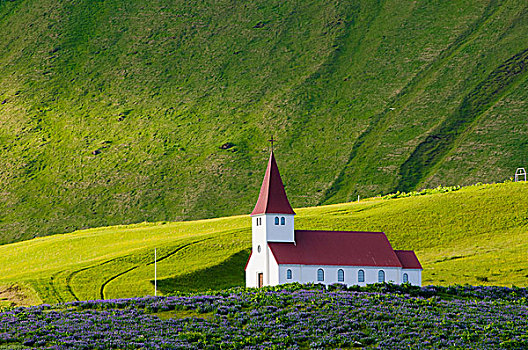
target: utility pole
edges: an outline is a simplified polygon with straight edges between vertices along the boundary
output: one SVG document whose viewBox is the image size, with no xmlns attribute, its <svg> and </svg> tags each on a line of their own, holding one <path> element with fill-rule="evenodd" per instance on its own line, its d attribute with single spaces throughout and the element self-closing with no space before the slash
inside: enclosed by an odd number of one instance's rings
<svg viewBox="0 0 528 350">
<path fill-rule="evenodd" d="M 155 254 L 154 259 L 155 257 L 154 266 L 154 285 L 155 289 L 154 292 L 154 296 L 158 295 L 157 294 L 157 251 L 155 247 Z"/>
</svg>

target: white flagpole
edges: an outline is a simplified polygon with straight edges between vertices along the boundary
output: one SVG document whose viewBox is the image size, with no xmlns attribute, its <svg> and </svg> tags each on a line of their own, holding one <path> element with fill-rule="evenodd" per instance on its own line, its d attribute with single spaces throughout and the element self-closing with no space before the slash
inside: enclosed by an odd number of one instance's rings
<svg viewBox="0 0 528 350">
<path fill-rule="evenodd" d="M 155 270 L 155 275 L 154 286 L 155 284 L 154 296 L 158 295 L 157 294 L 157 251 L 155 247 L 155 260 L 154 264 Z"/>
</svg>

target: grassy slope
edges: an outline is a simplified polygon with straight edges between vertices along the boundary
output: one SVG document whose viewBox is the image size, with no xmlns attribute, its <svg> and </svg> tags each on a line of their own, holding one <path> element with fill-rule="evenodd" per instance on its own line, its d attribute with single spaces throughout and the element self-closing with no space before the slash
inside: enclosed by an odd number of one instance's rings
<svg viewBox="0 0 528 350">
<path fill-rule="evenodd" d="M 261 180 L 260 175 L 266 159 L 266 140 L 272 133 L 278 140 L 279 161 L 294 206 L 335 203 L 403 188 L 500 181 L 510 177 L 517 166 L 526 166 L 528 130 L 526 58 L 522 54 L 518 65 L 507 64 L 528 47 L 527 3 L 518 0 L 438 1 L 268 1 L 108 0 L 102 1 L 0 0 L 0 164 L 0 243 L 100 226 L 147 221 L 191 219 L 240 214 L 250 210 Z M 218 148 L 228 141 L 236 146 L 226 150 Z"/>
<path fill-rule="evenodd" d="M 243 267 L 248 256 L 250 244 L 250 219 L 244 216 L 198 221 L 120 226 L 86 230 L 70 234 L 53 236 L 0 246 L 0 284 L 5 286 L 15 283 L 35 290 L 42 301 L 51 302 L 79 299 L 116 298 L 153 294 L 153 249 L 158 247 L 158 263 L 159 290 L 163 292 L 178 290 L 198 290 L 236 286 L 244 283 Z M 525 201 L 528 195 L 528 183 L 506 183 L 508 184 L 470 186 L 455 192 L 389 200 L 371 199 L 359 202 L 301 209 L 297 210 L 296 227 L 302 229 L 363 230 L 380 230 L 386 232 L 395 249 L 415 249 L 424 267 L 423 283 L 444 285 L 457 283 L 528 286 L 528 263 L 525 256 L 528 246 L 528 211 Z"/>
</svg>

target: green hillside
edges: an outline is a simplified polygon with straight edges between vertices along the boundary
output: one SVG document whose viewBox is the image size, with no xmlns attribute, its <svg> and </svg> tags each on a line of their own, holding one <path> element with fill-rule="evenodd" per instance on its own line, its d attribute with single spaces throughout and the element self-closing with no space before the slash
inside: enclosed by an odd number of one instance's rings
<svg viewBox="0 0 528 350">
<path fill-rule="evenodd" d="M 0 188 L 0 244 L 84 228 L 149 221 L 170 221 L 218 217 L 249 212 L 256 197 L 267 157 L 269 135 L 276 136 L 278 159 L 292 204 L 297 207 L 344 202 L 377 194 L 445 185 L 498 182 L 510 178 L 518 166 L 528 167 L 528 2 L 519 0 L 445 1 L 331 1 L 127 0 L 0 0 Z"/>
<path fill-rule="evenodd" d="M 61 235 L 56 235 L 0 246 L 0 301 L 8 302 L 31 303 L 141 296 L 153 294 L 154 265 L 154 247 L 158 250 L 158 290 L 160 294 L 178 291 L 196 291 L 244 285 L 244 268 L 251 244 L 250 220 L 247 215 L 207 220 L 167 223 L 148 223 L 92 229 Z M 525 201 L 528 196 L 528 183 L 508 183 L 493 185 L 477 185 L 450 192 L 394 199 L 373 198 L 359 202 L 301 209 L 297 210 L 296 229 L 362 230 L 385 231 L 394 249 L 414 249 L 423 266 L 423 283 L 441 285 L 464 284 L 481 285 L 528 286 L 528 209 Z"/>
</svg>

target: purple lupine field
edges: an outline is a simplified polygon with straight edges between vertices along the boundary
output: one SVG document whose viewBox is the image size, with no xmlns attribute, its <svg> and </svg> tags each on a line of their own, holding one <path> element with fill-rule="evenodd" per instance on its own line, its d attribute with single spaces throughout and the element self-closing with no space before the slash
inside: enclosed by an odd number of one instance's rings
<svg viewBox="0 0 528 350">
<path fill-rule="evenodd" d="M 397 349 L 528 349 L 528 290 L 524 288 L 480 287 L 461 286 L 449 287 L 422 287 L 386 285 L 347 288 L 335 286 L 327 290 L 319 286 L 291 285 L 260 290 L 239 289 L 196 295 L 74 302 L 62 304 L 8 309 L 0 313 L 0 349 L 38 348 L 49 349 L 324 349 L 342 348 Z"/>
</svg>

